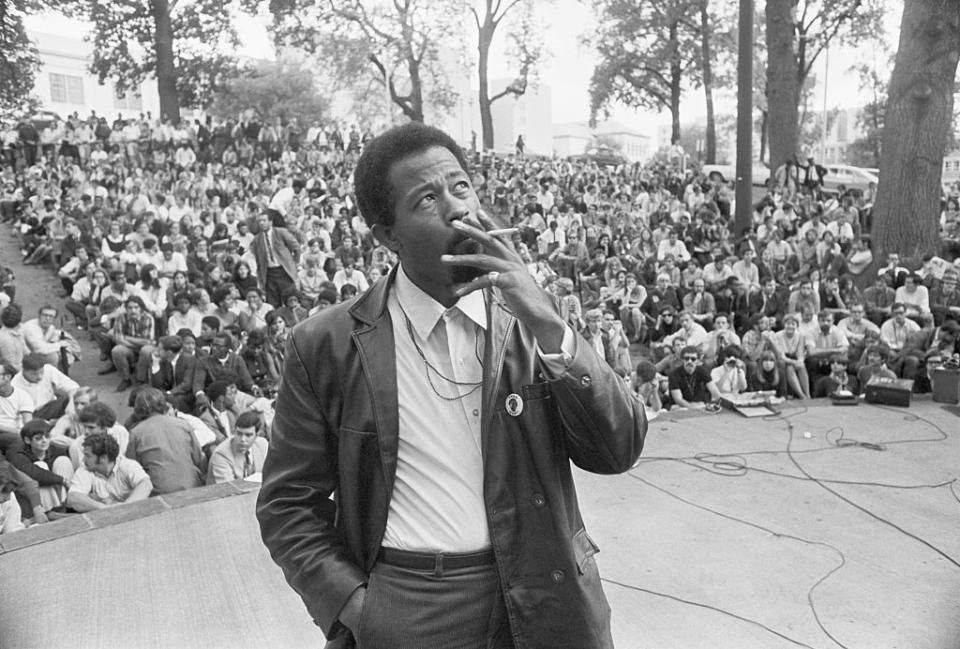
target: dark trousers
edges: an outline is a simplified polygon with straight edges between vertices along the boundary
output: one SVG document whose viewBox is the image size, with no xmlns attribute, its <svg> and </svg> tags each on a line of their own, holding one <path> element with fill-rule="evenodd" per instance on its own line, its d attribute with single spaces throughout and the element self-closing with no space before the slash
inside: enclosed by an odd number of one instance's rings
<svg viewBox="0 0 960 649">
<path fill-rule="evenodd" d="M 54 420 L 59 419 L 65 412 L 70 398 L 66 395 L 62 395 L 34 409 L 33 417 L 37 419 L 50 420 Z"/>
<path fill-rule="evenodd" d="M 277 309 L 282 305 L 282 297 L 285 292 L 295 290 L 295 286 L 294 282 L 282 267 L 272 267 L 267 270 L 266 284 L 264 288 L 266 301 Z"/>
<path fill-rule="evenodd" d="M 449 570 L 402 568 L 379 561 L 369 576 L 367 590 L 358 626 L 357 649 L 514 649 L 513 643 L 495 564 Z"/>
</svg>

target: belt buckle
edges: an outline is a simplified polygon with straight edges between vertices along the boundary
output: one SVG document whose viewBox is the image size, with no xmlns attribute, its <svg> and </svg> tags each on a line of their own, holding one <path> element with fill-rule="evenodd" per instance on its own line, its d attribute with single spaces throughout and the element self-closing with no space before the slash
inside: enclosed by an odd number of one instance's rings
<svg viewBox="0 0 960 649">
<path fill-rule="evenodd" d="M 437 552 L 434 556 L 434 577 L 439 578 L 443 576 L 443 552 Z"/>
</svg>

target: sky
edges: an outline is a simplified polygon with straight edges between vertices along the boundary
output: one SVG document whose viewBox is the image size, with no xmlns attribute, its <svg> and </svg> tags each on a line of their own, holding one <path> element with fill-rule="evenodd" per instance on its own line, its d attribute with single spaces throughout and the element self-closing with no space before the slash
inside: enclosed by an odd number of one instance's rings
<svg viewBox="0 0 960 649">
<path fill-rule="evenodd" d="M 586 121 L 589 116 L 588 86 L 596 59 L 590 47 L 581 44 L 582 34 L 588 34 L 597 22 L 590 8 L 578 0 L 553 0 L 544 18 L 545 42 L 548 56 L 540 65 L 540 81 L 551 88 L 553 123 Z M 826 78 L 827 107 L 853 108 L 861 106 L 868 100 L 859 89 L 857 77 L 849 69 L 854 64 L 879 58 L 872 48 L 832 48 L 825 76 L 825 58 L 821 57 L 813 70 L 819 81 L 812 101 L 817 110 L 823 110 L 823 79 Z M 269 16 L 253 17 L 241 14 L 236 24 L 243 44 L 239 53 L 253 58 L 274 58 L 274 51 L 267 32 Z M 48 14 L 29 18 L 28 29 L 75 37 L 79 31 L 88 33 L 90 25 L 57 15 Z M 655 135 L 658 125 L 670 123 L 669 113 L 653 114 L 621 108 L 614 110 L 611 117 L 649 135 Z M 490 60 L 491 78 L 515 76 L 503 51 L 505 37 L 498 33 Z M 702 118 L 705 113 L 703 94 L 699 89 L 685 94 L 681 109 L 681 122 L 687 122 Z M 898 0 L 885 0 L 888 7 L 885 39 L 891 51 L 896 49 L 902 5 Z M 735 87 L 718 90 L 715 99 L 718 113 L 735 113 Z M 464 28 L 472 42 L 475 28 L 468 21 Z"/>
</svg>

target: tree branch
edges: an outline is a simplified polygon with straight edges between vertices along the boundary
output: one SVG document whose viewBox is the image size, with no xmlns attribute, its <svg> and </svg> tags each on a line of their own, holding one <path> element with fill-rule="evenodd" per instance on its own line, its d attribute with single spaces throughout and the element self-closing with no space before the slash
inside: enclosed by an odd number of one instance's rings
<svg viewBox="0 0 960 649">
<path fill-rule="evenodd" d="M 497 26 L 502 20 L 515 6 L 519 4 L 523 0 L 512 0 L 509 5 L 505 7 L 498 17 L 494 14 L 493 26 Z M 498 0 L 498 9 L 501 2 Z"/>
</svg>

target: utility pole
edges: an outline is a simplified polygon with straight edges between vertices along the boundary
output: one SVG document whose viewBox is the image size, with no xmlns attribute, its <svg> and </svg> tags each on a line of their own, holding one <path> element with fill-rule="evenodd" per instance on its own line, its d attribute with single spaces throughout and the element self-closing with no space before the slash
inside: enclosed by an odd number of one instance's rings
<svg viewBox="0 0 960 649">
<path fill-rule="evenodd" d="M 741 237 L 752 225 L 752 139 L 753 131 L 752 108 L 753 80 L 753 22 L 754 0 L 740 0 L 739 12 L 738 49 L 738 96 L 735 208 L 734 236 Z"/>
</svg>

